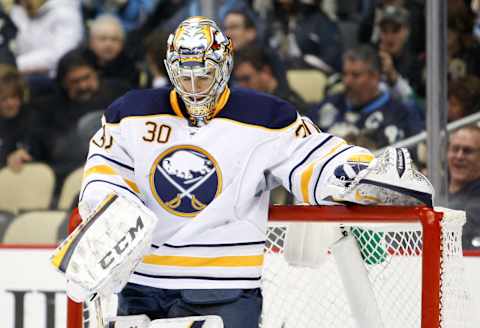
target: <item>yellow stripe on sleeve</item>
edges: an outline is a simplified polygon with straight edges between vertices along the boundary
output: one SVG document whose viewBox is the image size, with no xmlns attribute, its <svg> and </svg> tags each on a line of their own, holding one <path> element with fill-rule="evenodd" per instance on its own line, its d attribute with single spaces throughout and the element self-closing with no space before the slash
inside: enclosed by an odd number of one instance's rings
<svg viewBox="0 0 480 328">
<path fill-rule="evenodd" d="M 134 192 L 139 193 L 140 191 L 137 185 L 132 181 L 128 179 L 125 178 L 123 179 L 125 182 Z"/>
<path fill-rule="evenodd" d="M 107 165 L 97 165 L 91 167 L 85 171 L 84 175 L 84 179 L 89 176 L 93 174 L 115 175 L 116 175 L 120 176 L 117 171 L 113 168 Z M 140 191 L 136 183 L 128 179 L 124 178 L 123 177 L 123 180 L 130 188 L 132 190 L 136 193 L 139 193 Z"/>
<path fill-rule="evenodd" d="M 198 257 L 176 256 L 168 256 L 148 255 L 143 258 L 143 263 L 148 264 L 166 266 L 193 267 L 257 267 L 263 265 L 263 255 L 245 256 L 229 256 L 209 258 L 207 257 Z"/>
<path fill-rule="evenodd" d="M 338 150 L 338 148 L 346 144 L 346 142 L 345 141 L 341 141 L 336 145 L 326 154 L 320 158 L 314 161 L 310 164 L 307 167 L 301 174 L 300 183 L 301 181 L 301 189 L 302 197 L 305 203 L 309 203 L 309 190 L 308 190 L 311 178 L 313 174 L 314 169 L 318 163 L 319 162 L 326 158 L 330 156 Z"/>
<path fill-rule="evenodd" d="M 111 167 L 107 165 L 95 165 L 97 166 L 93 166 L 87 169 L 84 174 L 84 178 L 85 178 L 93 174 L 115 175 L 118 175 L 118 173 Z"/>
</svg>

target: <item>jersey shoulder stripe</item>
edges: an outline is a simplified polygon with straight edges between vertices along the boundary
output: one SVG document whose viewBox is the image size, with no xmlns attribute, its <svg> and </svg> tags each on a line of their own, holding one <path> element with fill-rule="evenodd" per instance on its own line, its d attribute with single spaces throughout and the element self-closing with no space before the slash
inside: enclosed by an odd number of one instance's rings
<svg viewBox="0 0 480 328">
<path fill-rule="evenodd" d="M 229 99 L 225 107 L 216 117 L 229 119 L 243 123 L 260 126 L 271 129 L 282 129 L 294 123 L 297 118 L 297 111 L 291 104 L 275 96 L 243 88 L 232 88 Z"/>
<path fill-rule="evenodd" d="M 329 136 L 322 140 L 322 142 L 313 148 L 312 149 L 298 164 L 293 167 L 289 174 L 289 188 L 288 186 L 290 193 L 292 190 L 292 184 L 293 176 L 294 172 L 308 160 L 312 154 L 316 152 L 316 151 L 324 146 L 327 142 L 333 138 L 333 137 L 334 136 L 330 135 Z"/>
<path fill-rule="evenodd" d="M 116 160 L 110 158 L 104 155 L 96 153 L 90 155 L 87 160 L 89 160 L 95 157 L 100 157 L 119 166 L 131 171 L 134 171 L 134 168 L 126 164 L 120 162 Z"/>
<path fill-rule="evenodd" d="M 124 117 L 166 114 L 176 115 L 170 104 L 169 97 L 169 88 L 159 88 L 155 89 L 136 90 L 130 91 L 112 103 L 107 109 L 105 113 L 106 122 L 115 124 L 120 122 Z"/>
</svg>

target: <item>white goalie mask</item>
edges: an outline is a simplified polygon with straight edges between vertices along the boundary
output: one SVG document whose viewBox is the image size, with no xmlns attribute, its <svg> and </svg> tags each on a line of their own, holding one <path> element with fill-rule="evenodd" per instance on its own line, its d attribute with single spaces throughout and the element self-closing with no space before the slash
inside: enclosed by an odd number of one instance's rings
<svg viewBox="0 0 480 328">
<path fill-rule="evenodd" d="M 184 101 L 191 120 L 196 125 L 207 123 L 212 117 L 216 106 L 227 85 L 233 67 L 232 48 L 231 40 L 223 34 L 215 22 L 205 17 L 197 16 L 184 20 L 178 27 L 174 33 L 169 36 L 165 64 L 169 77 L 177 92 Z"/>
</svg>

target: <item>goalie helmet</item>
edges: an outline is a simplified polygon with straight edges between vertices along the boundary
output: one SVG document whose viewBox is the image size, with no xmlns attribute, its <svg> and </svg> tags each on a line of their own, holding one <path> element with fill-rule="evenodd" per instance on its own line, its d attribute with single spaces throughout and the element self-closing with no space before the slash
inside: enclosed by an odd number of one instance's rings
<svg viewBox="0 0 480 328">
<path fill-rule="evenodd" d="M 227 85 L 233 67 L 232 48 L 232 41 L 224 35 L 214 21 L 202 16 L 196 16 L 184 20 L 178 27 L 174 33 L 169 36 L 167 43 L 167 50 L 165 64 L 168 75 L 177 92 L 184 101 L 191 120 L 194 125 L 206 124 L 212 118 L 216 106 Z"/>
</svg>

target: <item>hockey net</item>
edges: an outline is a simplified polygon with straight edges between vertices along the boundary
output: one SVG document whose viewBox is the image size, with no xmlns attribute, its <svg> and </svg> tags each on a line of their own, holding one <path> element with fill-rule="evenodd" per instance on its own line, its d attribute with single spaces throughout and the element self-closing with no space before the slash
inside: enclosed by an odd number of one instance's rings
<svg viewBox="0 0 480 328">
<path fill-rule="evenodd" d="M 354 328 L 375 327 L 396 328 L 450 328 L 471 327 L 468 317 L 470 306 L 470 297 L 466 288 L 461 241 L 461 233 L 465 218 L 464 212 L 441 209 L 434 210 L 423 207 L 359 206 L 275 206 L 270 208 L 262 288 L 264 299 L 261 328 Z M 342 236 L 329 247 L 320 250 L 321 261 L 312 265 L 292 265 L 285 258 L 285 246 L 294 233 L 296 242 L 304 243 L 303 248 L 316 247 L 316 242 L 301 237 L 302 231 L 320 228 L 319 237 L 326 231 L 339 230 Z M 97 328 L 91 303 L 84 307 L 69 300 L 68 309 L 68 328 Z M 115 302 L 112 298 L 104 315 L 114 315 Z"/>
</svg>

